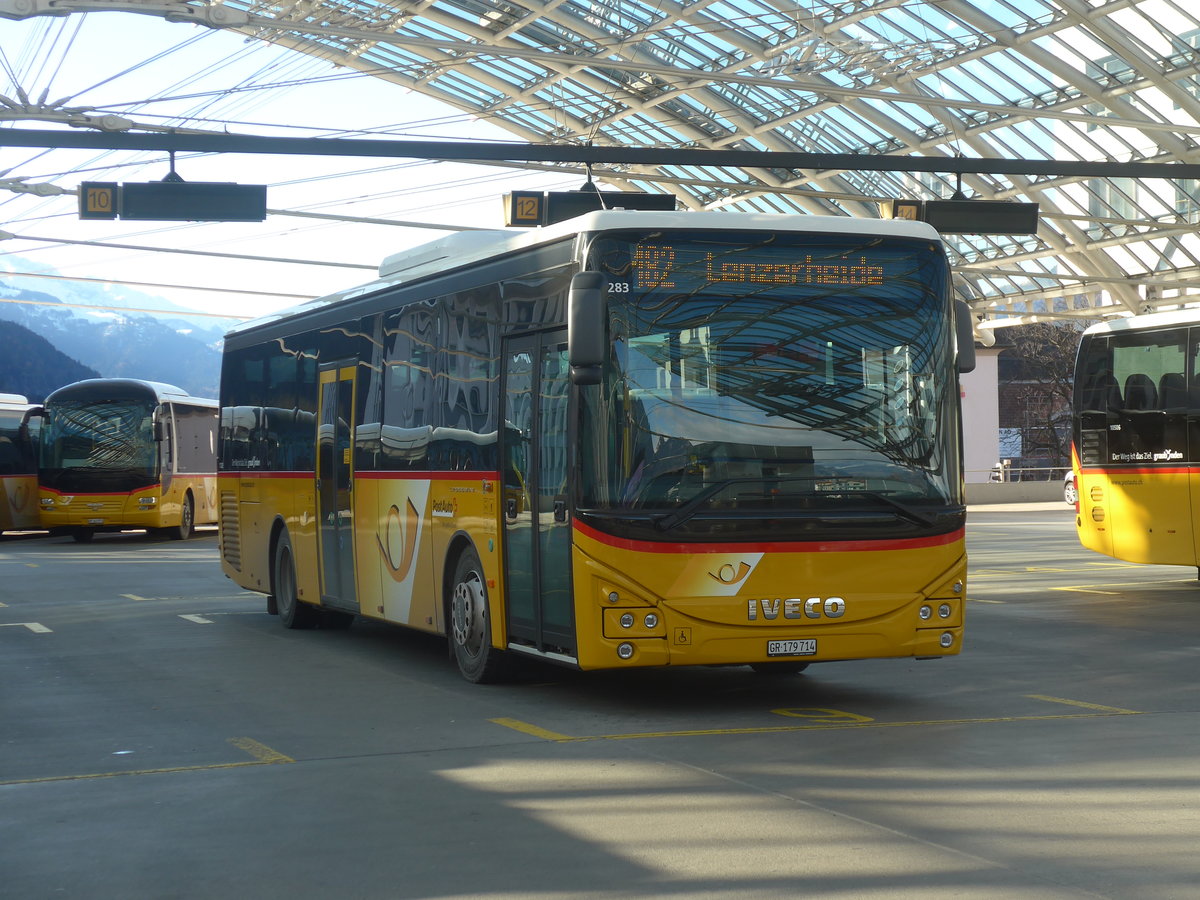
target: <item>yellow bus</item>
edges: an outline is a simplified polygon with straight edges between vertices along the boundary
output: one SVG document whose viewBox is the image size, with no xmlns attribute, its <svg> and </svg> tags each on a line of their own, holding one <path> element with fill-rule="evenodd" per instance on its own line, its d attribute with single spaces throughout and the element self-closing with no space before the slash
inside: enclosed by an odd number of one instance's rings
<svg viewBox="0 0 1200 900">
<path fill-rule="evenodd" d="M 1200 507 L 1200 324 L 1200 310 L 1193 309 L 1144 315 L 1104 322 L 1088 328 L 1082 336 L 1075 369 L 1072 450 L 1077 496 L 1077 530 L 1083 546 L 1114 558 L 1139 563 L 1200 566 L 1200 535 L 1194 510 Z"/>
<path fill-rule="evenodd" d="M 0 532 L 35 530 L 40 527 L 37 502 L 37 445 L 40 422 L 38 415 L 40 407 L 29 403 L 24 395 L 2 393 L 0 397 Z"/>
<path fill-rule="evenodd" d="M 215 524 L 217 517 L 216 440 L 218 413 L 216 401 L 193 397 L 180 388 L 166 384 L 127 378 L 86 379 L 60 388 L 46 397 L 38 474 L 41 525 L 53 534 L 69 534 L 78 542 L 89 542 L 97 532 L 144 529 L 182 540 L 191 537 L 195 524 Z"/>
<path fill-rule="evenodd" d="M 479 682 L 500 678 L 513 658 L 525 655 L 585 670 L 673 665 L 748 665 L 762 672 L 796 672 L 815 661 L 956 655 L 962 642 L 966 570 L 958 377 L 975 359 L 966 305 L 953 301 L 945 251 L 937 233 L 923 223 L 730 213 L 610 210 L 530 231 L 457 234 L 385 260 L 375 281 L 236 328 L 226 336 L 221 385 L 220 544 L 223 569 L 237 584 L 264 593 L 286 627 L 344 626 L 358 615 L 444 635 L 464 677 Z"/>
</svg>

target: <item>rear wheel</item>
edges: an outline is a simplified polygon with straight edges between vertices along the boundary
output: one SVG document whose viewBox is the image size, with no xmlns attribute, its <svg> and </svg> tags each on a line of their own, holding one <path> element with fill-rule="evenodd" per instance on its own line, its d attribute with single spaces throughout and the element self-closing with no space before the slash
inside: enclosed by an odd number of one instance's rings
<svg viewBox="0 0 1200 900">
<path fill-rule="evenodd" d="M 95 529 L 89 528 L 76 528 L 71 533 L 73 540 L 78 543 L 88 543 L 93 540 L 95 533 Z"/>
<path fill-rule="evenodd" d="M 314 607 L 299 600 L 297 596 L 297 585 L 293 552 L 288 534 L 286 530 L 280 534 L 276 547 L 273 564 L 273 580 L 274 597 L 280 618 L 284 626 L 290 629 L 305 629 L 313 627 L 320 613 Z"/>
<path fill-rule="evenodd" d="M 455 566 L 451 592 L 449 638 L 453 654 L 462 675 L 469 681 L 476 683 L 487 683 L 501 680 L 507 673 L 507 658 L 503 652 L 492 646 L 490 614 L 486 585 L 479 558 L 474 548 L 467 548 L 459 556 Z"/>
</svg>

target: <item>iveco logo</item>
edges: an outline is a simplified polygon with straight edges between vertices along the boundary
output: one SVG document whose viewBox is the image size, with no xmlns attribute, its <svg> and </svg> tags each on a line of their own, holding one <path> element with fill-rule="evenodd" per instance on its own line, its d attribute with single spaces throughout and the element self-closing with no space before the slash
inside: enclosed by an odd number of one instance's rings
<svg viewBox="0 0 1200 900">
<path fill-rule="evenodd" d="M 841 617 L 845 614 L 846 606 L 844 599 L 839 597 L 821 598 L 817 596 L 805 599 L 796 598 L 786 599 L 748 599 L 748 619 L 753 621 L 761 618 L 771 620 L 779 618 L 781 611 L 784 619 L 808 618 L 812 619 Z"/>
</svg>

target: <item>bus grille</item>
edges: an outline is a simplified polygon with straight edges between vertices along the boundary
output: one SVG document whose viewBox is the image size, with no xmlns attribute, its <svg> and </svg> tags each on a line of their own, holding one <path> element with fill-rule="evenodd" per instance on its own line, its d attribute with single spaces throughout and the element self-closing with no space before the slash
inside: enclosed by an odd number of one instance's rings
<svg viewBox="0 0 1200 900">
<path fill-rule="evenodd" d="M 240 571 L 241 566 L 239 506 L 237 496 L 234 492 L 222 492 L 220 507 L 220 541 L 223 558 L 235 570 Z"/>
</svg>

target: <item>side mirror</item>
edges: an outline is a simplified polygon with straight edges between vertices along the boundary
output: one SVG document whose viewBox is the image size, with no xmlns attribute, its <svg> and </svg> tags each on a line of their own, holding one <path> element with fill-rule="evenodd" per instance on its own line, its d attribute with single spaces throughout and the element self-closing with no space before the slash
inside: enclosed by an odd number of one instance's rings
<svg viewBox="0 0 1200 900">
<path fill-rule="evenodd" d="M 957 340 L 957 369 L 959 373 L 970 373 L 976 368 L 976 358 L 972 319 L 973 315 L 968 304 L 964 301 L 958 299 L 955 303 L 955 316 Z"/>
<path fill-rule="evenodd" d="M 567 316 L 568 336 L 568 355 L 572 382 L 579 385 L 599 384 L 602 367 L 608 351 L 606 298 L 604 289 L 606 280 L 602 272 L 584 271 L 573 275 L 569 288 Z"/>
</svg>

